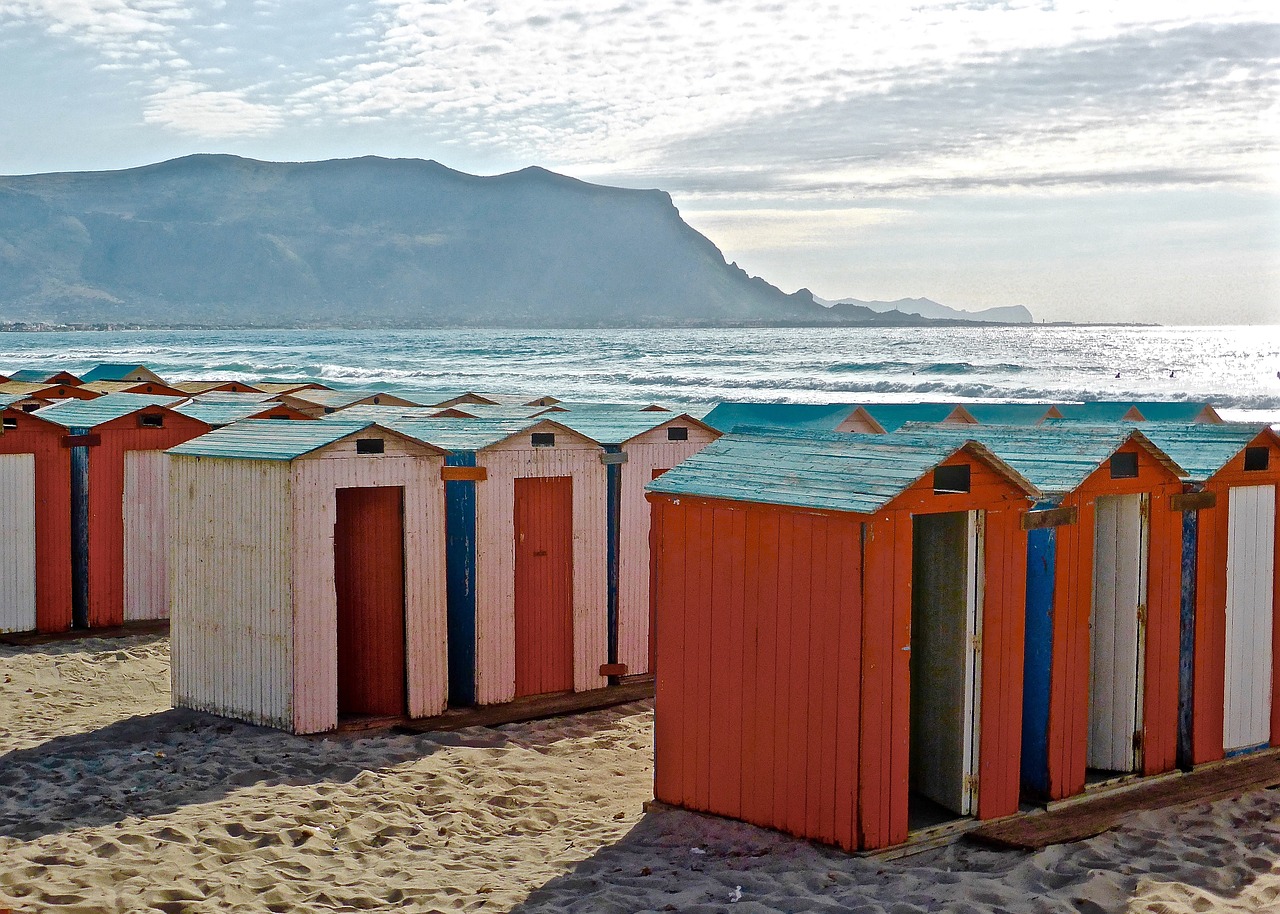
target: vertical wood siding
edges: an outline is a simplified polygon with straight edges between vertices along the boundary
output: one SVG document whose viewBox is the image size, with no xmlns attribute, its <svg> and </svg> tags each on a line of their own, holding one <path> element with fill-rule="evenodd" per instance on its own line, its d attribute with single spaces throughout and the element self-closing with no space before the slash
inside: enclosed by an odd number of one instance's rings
<svg viewBox="0 0 1280 914">
<path fill-rule="evenodd" d="M 167 540 L 167 457 L 162 451 L 130 451 L 125 454 L 124 515 L 124 549 L 125 571 L 124 617 L 126 621 L 168 618 L 168 602 L 166 562 Z"/>
<path fill-rule="evenodd" d="M 1180 481 L 1143 449 L 1127 444 L 1121 451 L 1138 453 L 1139 476 L 1131 479 L 1112 479 L 1105 463 L 1061 503 L 1078 509 L 1077 523 L 1057 528 L 1049 718 L 1047 736 L 1048 798 L 1058 799 L 1081 792 L 1085 785 L 1089 725 L 1090 617 L 1094 572 L 1095 501 L 1098 496 L 1147 493 L 1150 497 L 1147 572 L 1147 604 L 1142 717 L 1143 771 L 1148 774 L 1171 770 L 1176 756 L 1181 570 L 1181 515 L 1170 508 L 1169 498 L 1182 490 Z"/>
<path fill-rule="evenodd" d="M 1229 518 L 1227 576 L 1224 748 L 1228 751 L 1269 743 L 1271 734 L 1273 602 L 1276 517 L 1276 486 L 1237 486 L 1229 490 Z"/>
<path fill-rule="evenodd" d="M 36 605 L 36 463 L 34 454 L 0 455 L 0 632 L 22 632 L 35 630 L 37 624 Z"/>
<path fill-rule="evenodd" d="M 500 703 L 515 698 L 515 618 L 514 479 L 539 476 L 570 476 L 573 480 L 574 689 L 578 691 L 604 687 L 608 679 L 599 675 L 599 667 L 608 660 L 606 469 L 599 460 L 600 448 L 585 439 L 557 432 L 557 446 L 532 448 L 524 435 L 477 453 L 477 465 L 486 468 L 487 480 L 476 483 L 476 701 L 480 704 Z"/>
<path fill-rule="evenodd" d="M 175 705 L 285 729 L 293 729 L 293 673 L 292 522 L 289 464 L 279 462 L 217 459 L 174 456 L 170 458 L 169 503 L 169 576 L 173 694 Z"/>
<path fill-rule="evenodd" d="M 436 715 L 445 708 L 447 688 L 447 646 L 445 558 L 444 485 L 439 476 L 443 458 L 412 453 L 397 438 L 387 437 L 384 455 L 356 455 L 352 440 L 343 441 L 293 463 L 294 694 L 294 730 L 301 733 L 326 731 L 337 726 L 337 614 L 334 569 L 334 533 L 337 488 L 388 486 L 404 486 L 405 620 L 409 715 L 416 717 Z"/>
<path fill-rule="evenodd" d="M 0 434 L 0 454 L 34 454 L 35 541 L 36 567 L 35 576 L 36 630 L 43 632 L 65 631 L 71 628 L 72 612 L 70 454 L 70 449 L 60 446 L 65 432 L 62 428 L 14 410 L 1 411 L 16 421 L 17 426 Z"/>
<path fill-rule="evenodd" d="M 88 581 L 88 623 L 90 627 L 108 627 L 121 625 L 125 618 L 125 515 L 137 510 L 139 506 L 125 503 L 125 454 L 129 452 L 162 451 L 207 432 L 210 428 L 203 422 L 165 410 L 163 428 L 140 427 L 137 412 L 95 427 L 92 431 L 100 436 L 101 444 L 89 448 L 87 577 Z M 157 412 L 159 408 L 148 408 L 142 412 Z"/>
<path fill-rule="evenodd" d="M 714 433 L 695 425 L 689 425 L 687 441 L 668 441 L 666 425 L 634 439 L 626 445 L 627 462 L 621 466 L 622 488 L 619 519 L 618 590 L 618 661 L 627 665 L 628 675 L 652 672 L 649 653 L 649 541 L 650 507 L 645 498 L 644 488 L 653 478 L 654 471 L 670 469 L 698 452 L 716 437 Z"/>
<path fill-rule="evenodd" d="M 572 690 L 574 679 L 572 563 L 573 537 L 573 489 L 571 477 L 517 478 L 514 485 L 515 537 L 515 589 L 516 697 Z"/>
<path fill-rule="evenodd" d="M 732 817 L 852 849 L 884 847 L 906 839 L 910 737 L 911 513 L 986 510 L 978 813 L 982 817 L 1008 815 L 1018 806 L 1026 536 L 1018 523 L 1027 501 L 985 467 L 974 463 L 971 494 L 936 496 L 929 483 L 914 487 L 875 517 L 653 494 L 652 575 L 658 652 L 655 733 L 655 796 L 665 802 Z"/>
</svg>

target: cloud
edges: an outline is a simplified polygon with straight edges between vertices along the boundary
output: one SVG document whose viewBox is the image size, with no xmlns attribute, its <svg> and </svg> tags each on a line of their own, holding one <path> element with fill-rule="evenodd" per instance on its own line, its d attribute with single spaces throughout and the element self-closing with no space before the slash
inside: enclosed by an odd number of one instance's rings
<svg viewBox="0 0 1280 914">
<path fill-rule="evenodd" d="M 145 122 L 169 128 L 186 135 L 210 139 L 218 139 L 265 135 L 277 129 L 281 123 L 281 113 L 272 106 L 254 103 L 238 92 L 213 90 L 193 82 L 175 82 L 151 95 L 144 110 Z"/>
</svg>

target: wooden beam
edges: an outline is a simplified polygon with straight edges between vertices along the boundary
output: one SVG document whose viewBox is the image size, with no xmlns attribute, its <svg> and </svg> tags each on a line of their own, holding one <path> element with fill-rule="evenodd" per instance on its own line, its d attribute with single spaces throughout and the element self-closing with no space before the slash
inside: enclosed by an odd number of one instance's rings
<svg viewBox="0 0 1280 914">
<path fill-rule="evenodd" d="M 454 730 L 474 726 L 488 726 L 541 719 L 601 709 L 654 697 L 655 680 L 651 676 L 604 688 L 580 692 L 566 692 L 524 697 L 501 704 L 449 710 L 435 717 L 414 719 L 397 723 L 395 730 L 417 733 Z"/>
<path fill-rule="evenodd" d="M 483 467 L 445 466 L 441 468 L 441 479 L 445 481 L 482 481 L 487 480 L 487 468 Z"/>
<path fill-rule="evenodd" d="M 97 446 L 101 444 L 101 439 L 99 434 L 84 434 L 82 435 L 66 435 L 61 440 L 62 447 L 67 448 L 71 448 L 83 446 Z"/>
<path fill-rule="evenodd" d="M 1213 491 L 1204 491 L 1193 493 L 1182 493 L 1171 496 L 1169 502 L 1171 510 L 1177 512 L 1193 511 L 1212 508 L 1216 506 L 1217 498 L 1217 493 Z"/>
<path fill-rule="evenodd" d="M 1076 524 L 1078 520 L 1078 506 L 1069 506 L 1065 507 L 1027 512 L 1021 517 L 1021 529 L 1025 531 L 1044 529 Z"/>
</svg>

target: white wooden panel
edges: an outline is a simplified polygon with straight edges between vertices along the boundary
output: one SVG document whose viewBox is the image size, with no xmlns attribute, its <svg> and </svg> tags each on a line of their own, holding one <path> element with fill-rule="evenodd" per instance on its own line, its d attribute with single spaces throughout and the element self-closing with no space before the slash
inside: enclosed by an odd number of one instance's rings
<svg viewBox="0 0 1280 914">
<path fill-rule="evenodd" d="M 293 464 L 294 638 L 296 657 L 294 676 L 294 729 L 300 733 L 327 731 L 337 726 L 337 609 L 334 558 L 334 533 L 337 488 L 393 486 L 404 487 L 406 663 L 409 714 L 418 718 L 442 713 L 447 701 L 447 626 L 445 560 L 444 485 L 440 478 L 443 457 L 402 454 L 356 456 L 353 451 L 340 459 L 324 452 Z"/>
<path fill-rule="evenodd" d="M 626 445 L 627 462 L 622 465 L 622 486 L 619 515 L 618 598 L 618 661 L 627 665 L 629 674 L 649 673 L 650 504 L 645 498 L 644 488 L 652 479 L 655 470 L 667 470 L 697 453 L 716 437 L 712 432 L 690 425 L 686 441 L 667 441 L 665 426 L 637 438 Z"/>
<path fill-rule="evenodd" d="M 168 618 L 169 613 L 166 568 L 167 534 L 166 530 L 167 456 L 161 451 L 127 451 L 125 455 L 125 479 L 123 497 L 124 549 L 124 617 L 126 621 Z"/>
<path fill-rule="evenodd" d="M 573 512 L 574 673 L 575 689 L 579 691 L 607 686 L 607 679 L 599 675 L 599 667 L 608 660 L 607 559 L 607 480 L 598 445 L 557 433 L 556 447 L 533 448 L 524 442 L 490 448 L 477 454 L 477 464 L 487 469 L 487 480 L 476 483 L 476 698 L 478 705 L 510 701 L 515 695 L 515 619 L 514 478 L 543 476 L 572 476 L 574 497 Z"/>
<path fill-rule="evenodd" d="M 1227 751 L 1265 744 L 1270 741 L 1275 534 L 1275 486 L 1252 486 L 1229 489 L 1227 579 L 1224 747 Z"/>
<path fill-rule="evenodd" d="M 32 631 L 36 628 L 35 459 L 34 454 L 0 455 L 0 632 L 17 632 Z"/>
<path fill-rule="evenodd" d="M 288 465 L 280 462 L 181 457 L 170 457 L 168 578 L 170 599 L 173 699 L 176 705 L 285 729 L 293 728 L 292 542 Z"/>
<path fill-rule="evenodd" d="M 1094 557 L 1093 603 L 1090 618 L 1090 683 L 1088 767 L 1105 770 L 1132 771 L 1136 764 L 1134 736 L 1140 726 L 1140 666 L 1141 662 L 1139 608 L 1145 599 L 1145 525 L 1142 495 L 1099 497 L 1095 504 L 1096 523 Z"/>
</svg>

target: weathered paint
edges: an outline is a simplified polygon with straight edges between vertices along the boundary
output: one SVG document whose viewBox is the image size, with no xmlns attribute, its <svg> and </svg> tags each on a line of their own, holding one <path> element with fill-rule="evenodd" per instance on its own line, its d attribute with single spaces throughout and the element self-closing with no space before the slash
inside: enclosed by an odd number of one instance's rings
<svg viewBox="0 0 1280 914">
<path fill-rule="evenodd" d="M 1048 777 L 1045 735 L 1048 725 L 1053 647 L 1053 596 L 1056 566 L 1056 528 L 1032 530 L 1028 534 L 1024 668 L 1022 763 L 1022 779 L 1024 784 L 1038 794 L 1048 793 Z"/>
<path fill-rule="evenodd" d="M 476 484 L 476 701 L 482 705 L 513 700 L 516 688 L 514 480 L 529 477 L 573 477 L 573 527 L 574 689 L 580 691 L 607 686 L 607 679 L 599 674 L 599 667 L 608 661 L 606 471 L 600 460 L 601 449 L 593 442 L 564 430 L 557 433 L 555 447 L 530 447 L 529 434 L 519 434 L 477 452 L 477 465 L 486 469 L 487 479 Z"/>
<path fill-rule="evenodd" d="M 476 646 L 476 480 L 453 480 L 445 483 L 446 513 L 448 668 L 448 700 L 451 705 L 468 706 L 475 703 Z M 445 465 L 475 467 L 475 455 L 471 451 L 448 455 Z"/>
<path fill-rule="evenodd" d="M 906 839 L 908 797 L 912 514 L 984 510 L 985 595 L 983 601 L 978 817 L 1009 815 L 1018 807 L 1026 538 L 1019 521 L 1027 506 L 1023 492 L 966 453 L 946 463 L 971 463 L 971 493 L 935 495 L 930 478 L 913 485 L 874 516 L 668 494 L 653 494 L 653 580 L 658 650 L 655 734 L 655 796 L 666 802 L 733 817 L 851 849 L 884 847 Z"/>
<path fill-rule="evenodd" d="M 168 618 L 169 613 L 166 565 L 167 533 L 167 487 L 168 459 L 162 451 L 126 451 L 123 505 L 124 531 L 124 571 L 125 575 L 124 616 L 126 621 Z"/>
<path fill-rule="evenodd" d="M 61 446 L 66 432 L 62 427 L 14 409 L 0 410 L 5 426 L 0 437 L 0 454 L 11 455 L 31 454 L 34 459 L 34 529 L 36 559 L 35 596 L 36 608 L 35 629 L 42 632 L 66 631 L 72 624 L 70 449 Z"/>
<path fill-rule="evenodd" d="M 649 580 L 650 562 L 649 543 L 650 507 L 645 498 L 644 488 L 657 474 L 669 469 L 694 455 L 718 436 L 700 425 L 675 422 L 682 427 L 687 427 L 688 440 L 668 440 L 666 424 L 633 439 L 624 446 L 628 461 L 620 466 L 620 492 L 618 510 L 617 600 L 617 661 L 627 665 L 628 675 L 653 672 L 650 654 L 650 603 Z"/>
<path fill-rule="evenodd" d="M 1199 511 L 1189 510 L 1183 513 L 1180 608 L 1179 712 L 1176 763 L 1181 769 L 1193 766 L 1194 688 L 1196 613 L 1198 527 Z"/>
<path fill-rule="evenodd" d="M 1224 749 L 1229 752 L 1264 746 L 1270 741 L 1271 706 L 1273 698 L 1271 690 L 1274 568 L 1277 487 L 1269 485 L 1232 487 L 1229 492 L 1229 519 L 1227 584 Z"/>
<path fill-rule="evenodd" d="M 35 630 L 37 624 L 36 603 L 36 462 L 34 453 L 0 455 L 0 632 L 22 632 Z"/>
<path fill-rule="evenodd" d="M 1280 485 L 1280 442 L 1269 432 L 1259 436 L 1254 445 L 1268 449 L 1268 467 L 1264 470 L 1245 470 L 1243 450 L 1205 482 L 1204 491 L 1216 493 L 1216 506 L 1198 511 L 1196 578 L 1196 600 L 1192 744 L 1192 762 L 1198 764 L 1223 758 L 1226 663 L 1226 624 L 1228 545 L 1230 525 L 1230 490 L 1237 486 Z M 1272 695 L 1276 694 L 1280 679 L 1280 627 L 1272 623 Z M 1280 538 L 1276 537 L 1273 571 L 1273 613 L 1280 602 Z M 1271 744 L 1280 746 L 1280 703 L 1272 702 Z"/>
<path fill-rule="evenodd" d="M 1049 798 L 1058 799 L 1081 792 L 1085 785 L 1089 725 L 1090 631 L 1094 569 L 1095 500 L 1104 495 L 1146 494 L 1149 498 L 1146 625 L 1143 666 L 1141 749 L 1143 774 L 1154 774 L 1172 769 L 1176 755 L 1180 612 L 1181 514 L 1170 509 L 1169 499 L 1181 491 L 1181 481 L 1150 452 L 1133 442 L 1120 448 L 1120 453 L 1137 453 L 1138 477 L 1112 480 L 1106 461 L 1061 502 L 1078 510 L 1077 523 L 1057 528 L 1053 604 L 1053 647 L 1050 701 L 1046 750 Z"/>
<path fill-rule="evenodd" d="M 571 477 L 527 477 L 514 480 L 515 592 L 515 697 L 572 690 L 574 681 L 573 607 L 573 481 Z"/>
</svg>

